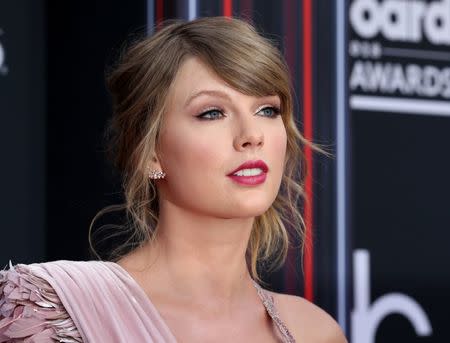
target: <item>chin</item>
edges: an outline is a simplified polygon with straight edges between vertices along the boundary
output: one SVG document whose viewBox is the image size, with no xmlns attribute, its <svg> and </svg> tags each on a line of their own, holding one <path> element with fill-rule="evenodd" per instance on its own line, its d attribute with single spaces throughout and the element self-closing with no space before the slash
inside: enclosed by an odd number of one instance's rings
<svg viewBox="0 0 450 343">
<path fill-rule="evenodd" d="M 272 203 L 265 202 L 264 204 L 260 203 L 261 204 L 242 204 L 238 207 L 236 211 L 232 211 L 234 212 L 234 217 L 241 218 L 257 217 L 263 214 L 269 209 L 272 204 Z"/>
</svg>

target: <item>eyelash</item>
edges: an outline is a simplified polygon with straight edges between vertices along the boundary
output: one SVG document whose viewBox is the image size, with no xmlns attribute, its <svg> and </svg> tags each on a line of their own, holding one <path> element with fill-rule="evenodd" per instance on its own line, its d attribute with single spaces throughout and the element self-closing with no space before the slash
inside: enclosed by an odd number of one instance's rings
<svg viewBox="0 0 450 343">
<path fill-rule="evenodd" d="M 212 108 L 207 110 L 196 116 L 198 119 L 203 120 L 215 120 L 220 119 L 224 117 L 224 113 L 223 115 L 224 110 L 220 108 Z M 261 111 L 269 109 L 273 111 L 273 114 L 269 116 L 265 116 L 265 115 L 262 117 L 275 118 L 279 115 L 280 115 L 280 110 L 278 107 L 272 106 L 266 106 L 262 108 L 256 113 L 262 112 Z M 205 116 L 214 112 L 220 112 L 221 116 L 218 118 L 208 118 Z"/>
</svg>

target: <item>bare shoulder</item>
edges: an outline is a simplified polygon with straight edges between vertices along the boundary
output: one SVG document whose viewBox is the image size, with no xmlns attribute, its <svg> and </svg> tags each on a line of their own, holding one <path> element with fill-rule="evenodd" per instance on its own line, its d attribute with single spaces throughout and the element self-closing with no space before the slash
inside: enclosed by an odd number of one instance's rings
<svg viewBox="0 0 450 343">
<path fill-rule="evenodd" d="M 279 313 L 281 318 L 285 323 L 297 342 L 337 343 L 348 343 L 341 329 L 334 319 L 322 309 L 303 298 L 295 296 L 270 292 L 274 299 L 275 305 Z"/>
</svg>

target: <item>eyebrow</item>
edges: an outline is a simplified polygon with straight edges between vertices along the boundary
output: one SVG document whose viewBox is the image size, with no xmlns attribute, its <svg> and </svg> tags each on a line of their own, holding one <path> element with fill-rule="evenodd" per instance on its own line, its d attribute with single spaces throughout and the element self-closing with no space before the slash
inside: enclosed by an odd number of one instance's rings
<svg viewBox="0 0 450 343">
<path fill-rule="evenodd" d="M 213 96 L 222 98 L 229 101 L 231 100 L 230 96 L 226 93 L 218 90 L 203 90 L 198 92 L 197 92 L 189 96 L 185 104 L 185 106 L 189 105 L 195 98 L 205 95 Z"/>
</svg>

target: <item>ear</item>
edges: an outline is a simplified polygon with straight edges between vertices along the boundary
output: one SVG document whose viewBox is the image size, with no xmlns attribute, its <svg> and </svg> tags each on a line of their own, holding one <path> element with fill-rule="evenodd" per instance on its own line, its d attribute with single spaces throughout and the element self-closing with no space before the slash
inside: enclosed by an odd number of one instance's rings
<svg viewBox="0 0 450 343">
<path fill-rule="evenodd" d="M 166 174 L 165 173 L 162 169 L 162 167 L 160 161 L 155 157 L 154 156 L 148 165 L 147 170 L 147 174 L 148 176 L 151 180 L 164 179 Z"/>
<path fill-rule="evenodd" d="M 148 173 L 153 170 L 157 170 L 158 171 L 162 170 L 162 167 L 160 162 L 158 158 L 154 155 L 149 162 L 147 166 L 147 173 Z"/>
</svg>

